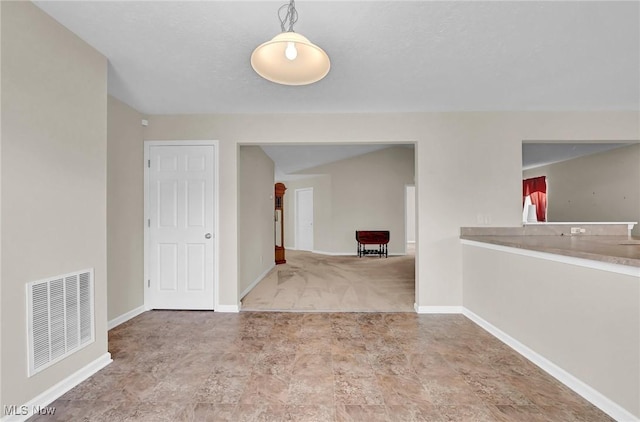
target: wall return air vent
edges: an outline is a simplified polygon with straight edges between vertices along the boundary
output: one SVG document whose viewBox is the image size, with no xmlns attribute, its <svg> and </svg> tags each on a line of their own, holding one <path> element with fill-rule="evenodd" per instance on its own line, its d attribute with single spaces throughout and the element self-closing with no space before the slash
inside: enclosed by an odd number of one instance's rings
<svg viewBox="0 0 640 422">
<path fill-rule="evenodd" d="M 95 337 L 94 320 L 94 276 L 93 269 L 89 269 L 43 280 L 27 283 L 27 319 L 28 331 L 27 335 L 29 360 L 28 371 L 28 376 L 32 376 L 93 342 Z"/>
</svg>

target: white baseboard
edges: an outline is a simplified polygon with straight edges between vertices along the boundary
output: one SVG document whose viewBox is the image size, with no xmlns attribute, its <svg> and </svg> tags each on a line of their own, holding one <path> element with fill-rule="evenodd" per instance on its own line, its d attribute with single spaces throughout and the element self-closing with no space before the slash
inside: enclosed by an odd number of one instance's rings
<svg viewBox="0 0 640 422">
<path fill-rule="evenodd" d="M 418 314 L 459 314 L 463 313 L 463 308 L 460 306 L 419 306 L 414 303 L 414 308 Z"/>
<path fill-rule="evenodd" d="M 617 421 L 626 422 L 638 422 L 640 419 L 635 416 L 625 409 L 585 383 L 523 344 L 468 309 L 463 307 L 461 312 L 468 318 L 536 365 L 542 369 Z"/>
<path fill-rule="evenodd" d="M 314 250 L 310 253 L 325 255 L 330 256 L 350 256 L 357 257 L 358 255 L 357 253 L 349 252 L 332 252 L 324 251 Z M 406 256 L 407 254 L 402 252 L 398 253 L 393 253 L 389 252 L 387 256 Z M 373 256 L 377 256 L 374 254 L 370 255 L 366 255 L 370 257 Z"/>
<path fill-rule="evenodd" d="M 325 255 L 332 256 L 357 256 L 357 254 L 356 253 L 348 252 L 332 252 L 324 251 L 314 250 L 310 253 Z"/>
<path fill-rule="evenodd" d="M 34 415 L 34 409 L 43 409 L 67 392 L 112 362 L 111 355 L 107 352 L 100 357 L 74 373 L 18 408 L 26 410 L 24 415 L 8 415 L 3 417 L 0 422 L 11 422 L 24 421 Z"/>
<path fill-rule="evenodd" d="M 238 313 L 240 308 L 239 305 L 218 305 L 214 310 L 215 312 L 224 313 Z"/>
<path fill-rule="evenodd" d="M 146 306 L 142 305 L 113 319 L 108 322 L 108 331 L 127 321 L 137 316 L 146 311 L 145 307 Z"/>
<path fill-rule="evenodd" d="M 253 281 L 240 295 L 240 299 L 244 298 L 254 287 L 272 271 L 275 267 L 275 262 L 270 265 L 270 266 Z"/>
<path fill-rule="evenodd" d="M 518 353 L 539 367 L 565 385 L 616 420 L 623 422 L 640 422 L 640 418 L 635 416 L 627 410 L 582 381 L 504 332 L 463 306 L 420 306 L 413 304 L 418 314 L 450 314 L 461 313 L 510 347 Z"/>
</svg>

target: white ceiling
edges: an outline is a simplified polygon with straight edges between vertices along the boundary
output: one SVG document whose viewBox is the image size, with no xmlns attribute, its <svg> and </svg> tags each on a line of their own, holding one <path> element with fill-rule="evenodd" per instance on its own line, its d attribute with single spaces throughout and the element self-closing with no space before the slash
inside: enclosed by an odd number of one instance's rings
<svg viewBox="0 0 640 422">
<path fill-rule="evenodd" d="M 394 146 L 400 146 L 410 148 L 415 147 L 411 144 L 366 144 L 350 145 L 346 144 L 336 145 L 307 145 L 265 145 L 261 146 L 264 151 L 275 163 L 275 179 L 282 181 L 300 179 L 312 176 L 314 174 L 308 174 L 304 171 L 318 166 L 362 155 Z M 299 172 L 303 174 L 296 174 Z"/>
<path fill-rule="evenodd" d="M 287 145 L 286 146 L 266 145 L 261 147 L 265 152 L 280 168 L 284 173 L 293 173 L 340 160 L 361 155 L 389 147 L 389 145 L 384 145 L 380 144 L 376 145 Z"/>
<path fill-rule="evenodd" d="M 301 87 L 280 86 L 259 78 L 250 67 L 249 59 L 253 48 L 280 32 L 277 10 L 284 1 L 198 1 L 190 2 L 138 1 L 36 1 L 37 5 L 106 56 L 109 61 L 108 92 L 146 114 L 253 112 L 377 112 L 400 111 L 502 110 L 639 110 L 640 102 L 640 2 L 582 1 L 557 2 L 411 1 L 297 1 L 299 20 L 295 29 L 326 50 L 333 63 L 328 77 L 313 85 Z"/>
</svg>

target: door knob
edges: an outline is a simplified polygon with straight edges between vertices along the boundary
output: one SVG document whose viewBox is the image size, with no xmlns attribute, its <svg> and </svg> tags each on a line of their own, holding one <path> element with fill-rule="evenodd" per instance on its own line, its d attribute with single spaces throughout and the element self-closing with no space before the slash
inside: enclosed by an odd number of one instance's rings
<svg viewBox="0 0 640 422">
<path fill-rule="evenodd" d="M 212 236 L 211 233 L 207 233 L 206 235 L 205 233 L 205 238 L 207 239 L 211 239 Z"/>
</svg>

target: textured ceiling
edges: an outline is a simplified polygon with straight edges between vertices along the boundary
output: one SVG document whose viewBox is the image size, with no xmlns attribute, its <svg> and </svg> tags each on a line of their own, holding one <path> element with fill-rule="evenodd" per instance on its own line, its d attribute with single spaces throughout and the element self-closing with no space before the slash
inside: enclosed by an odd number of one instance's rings
<svg viewBox="0 0 640 422">
<path fill-rule="evenodd" d="M 367 145 L 265 145 L 261 147 L 264 151 L 285 174 L 294 173 L 340 160 L 361 155 L 390 147 L 390 145 L 384 144 L 369 144 Z"/>
<path fill-rule="evenodd" d="M 383 149 L 395 146 L 399 146 L 409 148 L 414 148 L 413 144 L 362 144 L 354 145 L 342 144 L 340 145 L 263 145 L 262 148 L 267 155 L 274 161 L 276 180 L 293 180 L 309 177 L 311 176 L 304 171 L 322 165 L 358 156 Z"/>
<path fill-rule="evenodd" d="M 259 78 L 250 67 L 249 58 L 255 47 L 280 32 L 276 11 L 284 1 L 215 1 L 193 2 L 134 1 L 36 2 L 38 6 L 109 58 L 108 92 L 146 114 L 253 112 L 365 112 L 476 110 L 639 110 L 640 102 L 640 2 L 560 2 L 310 1 L 298 0 L 299 21 L 295 29 L 326 50 L 333 63 L 328 77 L 313 85 L 301 87 L 280 86 Z"/>
</svg>

